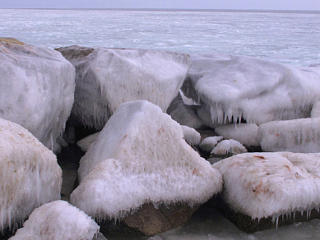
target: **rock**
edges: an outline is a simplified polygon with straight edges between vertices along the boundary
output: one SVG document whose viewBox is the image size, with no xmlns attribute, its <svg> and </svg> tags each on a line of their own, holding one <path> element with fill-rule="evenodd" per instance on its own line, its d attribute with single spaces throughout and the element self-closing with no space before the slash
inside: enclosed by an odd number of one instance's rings
<svg viewBox="0 0 320 240">
<path fill-rule="evenodd" d="M 95 234 L 94 238 L 92 239 L 95 240 L 107 240 L 107 239 L 103 234 L 99 232 L 100 233 Z"/>
<path fill-rule="evenodd" d="M 22 43 L 16 40 L 0 39 L 0 87 L 1 91 L 0 98 L 0 117 L 17 123 L 27 129 L 45 145 L 51 149 L 58 148 L 56 141 L 58 137 L 62 135 L 67 120 L 70 114 L 74 99 L 75 79 L 75 69 L 59 52 L 46 48 L 37 47 Z"/>
<path fill-rule="evenodd" d="M 285 120 L 289 119 L 302 118 L 310 116 L 311 108 L 315 102 L 319 100 L 320 96 L 320 67 L 299 68 L 247 57 L 241 57 L 212 54 L 203 56 L 192 56 L 192 65 L 188 74 L 188 81 L 185 82 L 183 90 L 187 97 L 192 97 L 200 103 L 201 107 L 198 114 L 202 121 L 206 122 L 208 126 L 231 123 L 244 122 L 259 124 L 275 120 Z"/>
<path fill-rule="evenodd" d="M 97 234 L 99 230 L 99 226 L 88 216 L 86 214 L 75 207 L 64 201 L 59 200 L 45 204 L 33 211 L 28 220 L 24 223 L 24 227 L 18 230 L 15 236 L 11 237 L 10 240 L 73 240 L 93 240 L 95 234 Z"/>
<path fill-rule="evenodd" d="M 31 213 L 33 209 L 47 202 L 60 199 L 60 194 L 62 178 L 62 173 L 55 155 L 38 141 L 31 133 L 19 125 L 0 118 L 0 214 L 0 232 L 22 222 Z"/>
<path fill-rule="evenodd" d="M 309 118 L 307 119 L 299 119 L 284 121 L 275 121 L 267 123 L 260 125 L 259 129 L 260 141 L 261 147 L 263 151 L 272 151 L 270 152 L 285 151 L 305 153 L 320 152 L 320 118 Z"/>
<path fill-rule="evenodd" d="M 235 140 L 231 139 L 229 140 L 224 140 L 218 143 L 215 148 L 211 151 L 211 155 L 219 156 L 234 155 L 243 153 L 247 152 L 247 150 L 242 144 Z"/>
<path fill-rule="evenodd" d="M 220 173 L 212 168 L 210 164 L 198 155 L 184 140 L 181 126 L 168 115 L 162 112 L 158 106 L 146 101 L 134 101 L 122 104 L 100 133 L 97 139 L 81 160 L 79 170 L 80 184 L 71 195 L 71 202 L 91 216 L 102 219 L 123 221 L 129 215 L 139 210 L 145 204 L 162 204 L 169 207 L 179 203 L 185 206 L 190 206 L 190 211 L 193 211 L 193 206 L 197 206 L 205 202 L 214 194 L 220 191 L 222 184 Z M 152 221 L 145 221 L 139 230 L 144 229 L 154 229 Z M 166 220 L 165 226 L 169 220 L 167 216 Z M 176 226 L 172 223 L 170 228 Z M 159 219 L 156 215 L 154 219 Z M 145 225 L 150 222 L 150 226 Z M 149 231 L 143 233 L 149 234 Z M 161 227 L 157 229 L 165 229 Z"/>
<path fill-rule="evenodd" d="M 224 139 L 223 138 L 222 136 L 210 136 L 212 137 L 208 137 L 204 138 L 199 146 L 202 151 L 210 153 L 213 149 L 218 143 L 219 142 Z"/>
<path fill-rule="evenodd" d="M 73 63 L 76 68 L 76 83 L 75 102 L 72 113 L 74 118 L 78 119 L 86 126 L 93 127 L 99 130 L 103 127 L 110 116 L 114 113 L 121 103 L 133 100 L 138 100 L 143 99 L 148 100 L 160 106 L 163 111 L 166 111 L 169 105 L 176 96 L 186 76 L 190 64 L 188 55 L 168 52 L 164 51 L 132 49 L 114 49 L 98 48 L 94 50 L 94 51 L 75 46 L 59 49 L 65 57 Z"/>
<path fill-rule="evenodd" d="M 239 227 L 250 232 L 263 229 L 267 227 L 276 227 L 287 222 L 291 222 L 309 219 L 313 217 L 320 217 L 320 213 L 312 210 L 319 209 L 320 201 L 320 168 L 319 153 L 310 154 L 281 152 L 276 153 L 249 153 L 237 155 L 221 161 L 212 166 L 216 168 L 222 173 L 224 181 L 224 189 L 222 195 L 223 200 L 229 209 L 222 208 L 232 213 L 231 220 L 237 223 Z"/>
<path fill-rule="evenodd" d="M 198 132 L 194 129 L 187 126 L 185 126 L 181 125 L 185 141 L 191 145 L 195 146 L 199 145 L 201 140 L 201 136 L 199 132 Z"/>
<path fill-rule="evenodd" d="M 260 145 L 260 141 L 258 135 L 258 126 L 255 124 L 243 124 L 238 124 L 222 125 L 220 126 L 215 128 L 215 132 L 220 135 L 227 139 L 233 139 L 238 141 L 242 144 L 246 146 L 258 146 Z"/>
<path fill-rule="evenodd" d="M 98 136 L 99 132 L 98 132 L 96 133 L 95 133 L 84 138 L 77 142 L 77 144 L 81 149 L 82 151 L 86 152 L 89 148 L 92 143 L 94 143 Z"/>
</svg>

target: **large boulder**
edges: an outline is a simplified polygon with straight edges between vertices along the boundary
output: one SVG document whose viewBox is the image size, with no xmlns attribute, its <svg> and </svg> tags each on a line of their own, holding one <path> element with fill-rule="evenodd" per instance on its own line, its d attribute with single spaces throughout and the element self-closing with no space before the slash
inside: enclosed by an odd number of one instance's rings
<svg viewBox="0 0 320 240">
<path fill-rule="evenodd" d="M 31 213 L 33 209 L 44 203 L 55 200 L 60 199 L 60 194 L 62 179 L 62 172 L 57 162 L 56 156 L 36 139 L 32 134 L 22 127 L 16 124 L 0 118 L 0 232 L 8 228 L 21 222 Z"/>
<path fill-rule="evenodd" d="M 207 162 L 185 142 L 181 126 L 168 115 L 162 112 L 159 107 L 147 101 L 133 101 L 121 105 L 105 126 L 80 162 L 79 174 L 80 178 L 80 184 L 71 195 L 71 202 L 88 214 L 99 219 L 115 219 L 120 220 L 146 234 L 150 235 L 176 227 L 176 222 L 171 220 L 177 218 L 176 212 L 182 213 L 178 224 L 186 222 L 196 207 L 205 202 L 214 194 L 220 191 L 222 184 L 220 173 Z M 133 215 L 137 221 L 141 221 L 144 225 L 139 227 L 133 224 Z M 164 213 L 162 209 L 156 207 L 163 204 L 169 213 Z M 155 213 L 146 215 L 146 210 L 152 208 Z"/>
<path fill-rule="evenodd" d="M 97 129 L 101 129 L 109 118 L 121 104 L 127 101 L 145 99 L 161 107 L 162 111 L 166 111 L 169 105 L 178 94 L 178 92 L 183 83 L 190 65 L 188 55 L 168 52 L 164 51 L 132 49 L 114 49 L 100 48 L 94 49 L 72 46 L 69 47 L 57 49 L 69 60 L 73 63 L 76 68 L 76 80 L 75 103 L 73 109 L 73 117 L 81 122 L 86 126 L 93 127 Z"/>
<path fill-rule="evenodd" d="M 75 207 L 64 201 L 59 200 L 45 204 L 33 211 L 29 218 L 24 224 L 23 228 L 19 229 L 14 236 L 9 239 L 11 240 L 93 240 L 95 235 L 97 235 L 100 227 L 88 216 L 83 212 Z"/>
<path fill-rule="evenodd" d="M 320 97 L 320 67 L 298 68 L 270 62 L 263 60 L 245 57 L 218 55 L 214 55 L 194 56 L 192 59 L 192 65 L 188 75 L 188 81 L 185 82 L 183 90 L 186 95 L 198 99 L 202 107 L 198 112 L 199 117 L 210 126 L 220 124 L 242 122 L 245 120 L 250 123 L 255 123 L 259 124 L 275 120 L 285 120 L 305 117 L 310 116 L 312 106 Z"/>
<path fill-rule="evenodd" d="M 57 146 L 56 143 L 57 138 L 62 135 L 67 120 L 70 114 L 74 100 L 75 80 L 75 69 L 59 52 L 46 48 L 32 46 L 12 39 L 0 39 L 0 106 L 0 117 L 17 123 L 26 128 L 45 145 L 53 150 Z"/>
<path fill-rule="evenodd" d="M 283 121 L 276 121 L 270 122 L 260 125 L 259 132 L 261 147 L 263 151 L 269 151 L 273 152 L 282 151 L 298 152 L 307 153 L 320 152 L 320 118 L 309 118 L 305 119 L 298 119 Z"/>
</svg>

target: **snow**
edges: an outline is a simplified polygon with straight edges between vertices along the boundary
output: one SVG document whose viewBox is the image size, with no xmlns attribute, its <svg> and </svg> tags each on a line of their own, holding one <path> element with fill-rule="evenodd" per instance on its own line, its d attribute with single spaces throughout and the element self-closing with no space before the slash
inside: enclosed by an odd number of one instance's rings
<svg viewBox="0 0 320 240">
<path fill-rule="evenodd" d="M 57 162 L 56 156 L 44 146 L 28 131 L 19 125 L 0 118 L 0 231 L 22 221 L 31 213 L 33 209 L 44 203 L 54 200 L 60 199 L 60 194 L 62 179 L 62 172 Z"/>
<path fill-rule="evenodd" d="M 260 141 L 258 135 L 258 126 L 255 124 L 245 124 L 239 123 L 241 124 L 236 124 L 222 125 L 215 128 L 215 132 L 225 138 L 229 139 L 233 139 L 238 141 L 242 144 L 246 146 L 258 146 L 260 145 Z"/>
<path fill-rule="evenodd" d="M 74 51 L 80 51 L 79 56 L 75 59 L 69 52 L 66 56 L 76 67 L 77 71 L 76 82 L 75 103 L 73 109 L 73 115 L 85 125 L 98 129 L 102 129 L 109 117 L 116 111 L 120 104 L 128 101 L 145 99 L 159 105 L 163 111 L 166 111 L 169 105 L 178 94 L 178 92 L 183 83 L 190 65 L 189 56 L 184 54 L 173 53 L 164 51 L 133 49 L 116 49 L 98 48 L 88 55 L 83 57 L 83 50 L 73 47 Z M 64 48 L 61 52 L 68 51 L 68 48 Z M 77 54 L 72 55 L 77 56 Z"/>
<path fill-rule="evenodd" d="M 233 155 L 247 152 L 247 150 L 242 144 L 235 140 L 231 139 L 229 140 L 224 140 L 218 143 L 211 152 L 211 154 L 218 155 L 224 155 L 231 154 Z"/>
<path fill-rule="evenodd" d="M 320 168 L 319 153 L 306 154 L 302 153 L 278 152 L 276 153 L 249 153 L 237 155 L 223 160 L 213 165 L 216 168 L 222 173 L 224 182 L 223 199 L 235 211 L 249 216 L 253 219 L 259 219 L 268 217 L 272 217 L 275 219 L 280 216 L 286 214 L 290 215 L 297 211 L 307 211 L 320 208 Z"/>
<path fill-rule="evenodd" d="M 320 152 L 320 118 L 309 118 L 305 119 L 298 119 L 283 121 L 275 121 L 267 123 L 260 125 L 259 130 L 260 139 L 261 143 L 261 147 L 263 151 L 270 151 L 272 152 L 281 151 L 300 152 L 305 153 Z"/>
<path fill-rule="evenodd" d="M 211 121 L 212 125 L 224 124 L 234 122 L 239 122 L 244 119 L 249 123 L 255 123 L 259 124 L 274 120 L 283 120 L 308 117 L 310 114 L 312 106 L 320 97 L 320 68 L 313 67 L 299 68 L 274 63 L 254 58 L 213 54 L 202 56 L 193 56 L 191 68 L 189 72 L 189 83 L 184 84 L 183 90 L 187 96 L 197 98 L 203 109 L 209 116 L 207 121 Z M 198 96 L 193 96 L 195 91 Z"/>
<path fill-rule="evenodd" d="M 187 126 L 181 125 L 183 132 L 184 138 L 186 141 L 188 143 L 192 145 L 199 145 L 201 141 L 201 136 L 199 132 L 198 132 L 194 129 Z"/>
<path fill-rule="evenodd" d="M 206 152 L 211 152 L 212 150 L 223 138 L 222 136 L 211 136 L 213 137 L 208 137 L 203 139 L 199 146 L 201 150 L 205 151 Z"/>
<path fill-rule="evenodd" d="M 168 204 L 180 202 L 186 203 L 191 206 L 203 203 L 213 195 L 221 190 L 222 184 L 220 173 L 215 169 L 187 144 L 183 138 L 183 132 L 181 126 L 166 114 L 157 106 L 147 101 L 135 101 L 122 104 L 109 120 L 94 144 L 90 146 L 88 151 L 81 160 L 79 170 L 80 184 L 71 195 L 71 202 L 89 215 L 103 219 L 120 219 L 143 204 L 151 202 L 156 205 L 160 203 Z"/>
<path fill-rule="evenodd" d="M 56 143 L 57 138 L 62 135 L 67 120 L 70 114 L 74 99 L 75 79 L 75 71 L 73 66 L 58 52 L 47 48 L 37 47 L 21 43 L 2 41 L 0 40 L 0 87 L 1 91 L 0 96 L 0 117 L 17 123 L 26 128 L 45 145 L 51 149 L 58 147 Z"/>
<path fill-rule="evenodd" d="M 82 151 L 86 152 L 90 146 L 91 144 L 95 142 L 98 136 L 99 132 L 92 134 L 84 138 L 77 142 L 77 144 L 80 148 Z"/>
<path fill-rule="evenodd" d="M 92 240 L 95 234 L 98 233 L 100 227 L 88 216 L 83 212 L 75 207 L 64 201 L 59 200 L 45 204 L 33 211 L 28 220 L 24 223 L 24 227 L 18 230 L 15 236 L 11 237 L 10 240 Z"/>
</svg>

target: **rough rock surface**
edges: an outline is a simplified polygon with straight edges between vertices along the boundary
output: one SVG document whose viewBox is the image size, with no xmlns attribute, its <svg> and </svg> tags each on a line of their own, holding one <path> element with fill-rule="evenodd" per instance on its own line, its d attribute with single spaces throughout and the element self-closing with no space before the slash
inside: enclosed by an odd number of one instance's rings
<svg viewBox="0 0 320 240">
<path fill-rule="evenodd" d="M 76 80 L 75 103 L 73 109 L 73 116 L 87 126 L 101 129 L 109 118 L 121 104 L 127 101 L 145 99 L 161 107 L 162 111 L 166 111 L 169 105 L 176 96 L 186 76 L 190 64 L 188 55 L 154 50 L 126 49 L 114 49 L 98 48 L 94 50 L 74 46 L 58 49 L 65 57 L 73 63 L 76 68 Z"/>
<path fill-rule="evenodd" d="M 63 133 L 66 122 L 70 114 L 74 99 L 75 81 L 75 72 L 74 68 L 59 52 L 46 48 L 37 47 L 26 44 L 13 39 L 0 39 L 0 90 L 0 117 L 19 124 L 27 129 L 45 145 L 51 149 L 58 147 L 56 143 L 57 138 Z"/>
<path fill-rule="evenodd" d="M 62 178 L 62 172 L 57 162 L 56 156 L 48 149 L 44 146 L 28 131 L 19 125 L 0 118 L 0 231 L 22 222 L 31 213 L 33 209 L 44 203 L 55 200 L 60 199 L 60 194 Z"/>
</svg>

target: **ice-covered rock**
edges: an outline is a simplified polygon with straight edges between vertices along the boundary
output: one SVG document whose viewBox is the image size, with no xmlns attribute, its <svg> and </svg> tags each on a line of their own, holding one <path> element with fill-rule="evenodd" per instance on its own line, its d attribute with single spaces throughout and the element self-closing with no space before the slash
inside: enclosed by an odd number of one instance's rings
<svg viewBox="0 0 320 240">
<path fill-rule="evenodd" d="M 74 46 L 57 49 L 76 66 L 76 80 L 75 103 L 73 109 L 73 116 L 81 121 L 85 125 L 99 129 L 103 127 L 108 119 L 123 102 L 134 100 L 147 100 L 161 107 L 162 111 L 166 111 L 169 105 L 176 96 L 186 76 L 190 64 L 189 55 L 174 53 L 164 51 L 131 49 L 114 49 L 98 48 L 94 50 Z"/>
<path fill-rule="evenodd" d="M 202 111 L 202 117 L 206 117 L 208 121 L 215 125 L 224 123 L 241 122 L 243 119 L 250 123 L 263 123 L 275 120 L 283 120 L 299 118 L 310 116 L 311 107 L 320 97 L 320 68 L 315 67 L 303 68 L 298 68 L 247 57 L 214 55 L 194 56 L 192 59 L 192 64 L 189 74 L 189 79 L 184 85 L 183 89 L 187 96 L 192 96 L 198 99 L 204 111 L 207 112 L 207 118 Z"/>
<path fill-rule="evenodd" d="M 59 52 L 47 48 L 37 47 L 22 43 L 16 40 L 0 39 L 0 117 L 17 123 L 26 128 L 45 145 L 53 150 L 56 146 L 56 139 L 63 133 L 66 122 L 70 114 L 74 99 L 75 81 L 75 69 Z"/>
<path fill-rule="evenodd" d="M 183 203 L 191 207 L 196 206 L 206 201 L 214 194 L 220 191 L 222 183 L 219 172 L 214 169 L 189 146 L 184 139 L 182 128 L 178 123 L 172 120 L 170 116 L 162 112 L 159 107 L 147 101 L 135 101 L 122 104 L 109 120 L 99 135 L 95 143 L 90 146 L 85 156 L 81 159 L 79 171 L 80 184 L 71 195 L 71 202 L 90 215 L 102 219 L 121 219 L 138 210 L 144 204 L 162 204 L 169 205 Z M 171 222 L 164 216 L 165 225 Z M 162 227 L 161 231 L 168 230 Z"/>
<path fill-rule="evenodd" d="M 88 216 L 83 212 L 75 207 L 64 201 L 59 200 L 45 204 L 33 211 L 29 218 L 24 224 L 23 228 L 19 229 L 14 236 L 9 239 L 11 240 L 93 240 L 94 235 L 98 233 L 100 227 Z"/>
<path fill-rule="evenodd" d="M 221 136 L 210 136 L 212 137 L 208 137 L 204 138 L 199 146 L 201 150 L 207 152 L 211 152 L 216 145 L 222 140 L 223 140 L 223 137 Z"/>
<path fill-rule="evenodd" d="M 311 209 L 320 209 L 320 153 L 314 153 L 308 154 L 300 153 L 279 152 L 275 153 L 249 153 L 237 155 L 221 161 L 212 166 L 216 168 L 222 173 L 224 182 L 223 199 L 234 212 L 248 216 L 252 219 L 262 220 L 268 218 L 276 224 L 278 216 L 288 216 L 281 219 L 284 220 L 292 220 L 297 212 L 302 212 L 306 211 L 310 214 Z M 295 217 L 298 218 L 298 213 Z"/>
<path fill-rule="evenodd" d="M 77 144 L 81 149 L 82 151 L 86 152 L 89 148 L 91 144 L 95 142 L 98 136 L 99 132 L 92 134 L 84 138 L 77 142 Z"/>
<path fill-rule="evenodd" d="M 320 101 L 316 101 L 318 102 L 314 103 L 312 109 L 311 114 L 311 118 L 319 118 L 320 116 Z"/>
<path fill-rule="evenodd" d="M 259 130 L 260 141 L 261 147 L 263 151 L 269 151 L 274 152 L 281 151 L 300 152 L 305 153 L 320 152 L 320 118 L 308 118 L 306 119 L 298 119 L 283 121 L 276 121 L 270 122 L 260 125 Z"/>
<path fill-rule="evenodd" d="M 19 125 L 0 118 L 0 232 L 6 228 L 10 228 L 13 224 L 22 222 L 34 209 L 44 203 L 55 200 L 60 199 L 60 194 L 62 178 L 62 172 L 57 162 L 56 156 L 44 146 L 28 131 Z"/>
<path fill-rule="evenodd" d="M 181 125 L 183 132 L 184 138 L 188 144 L 189 143 L 191 145 L 199 145 L 201 141 L 201 136 L 199 132 L 198 132 L 194 129 L 187 126 Z"/>
<path fill-rule="evenodd" d="M 233 139 L 238 141 L 242 144 L 246 146 L 259 146 L 260 144 L 259 138 L 258 135 L 258 126 L 255 124 L 243 124 L 239 123 L 241 124 L 236 124 L 222 125 L 218 127 L 215 128 L 215 132 L 225 138 L 229 139 Z"/>
<path fill-rule="evenodd" d="M 231 139 L 229 140 L 224 140 L 218 143 L 211 152 L 211 155 L 216 155 L 220 156 L 229 155 L 234 155 L 243 153 L 247 152 L 247 149 L 239 142 L 235 140 Z"/>
</svg>

